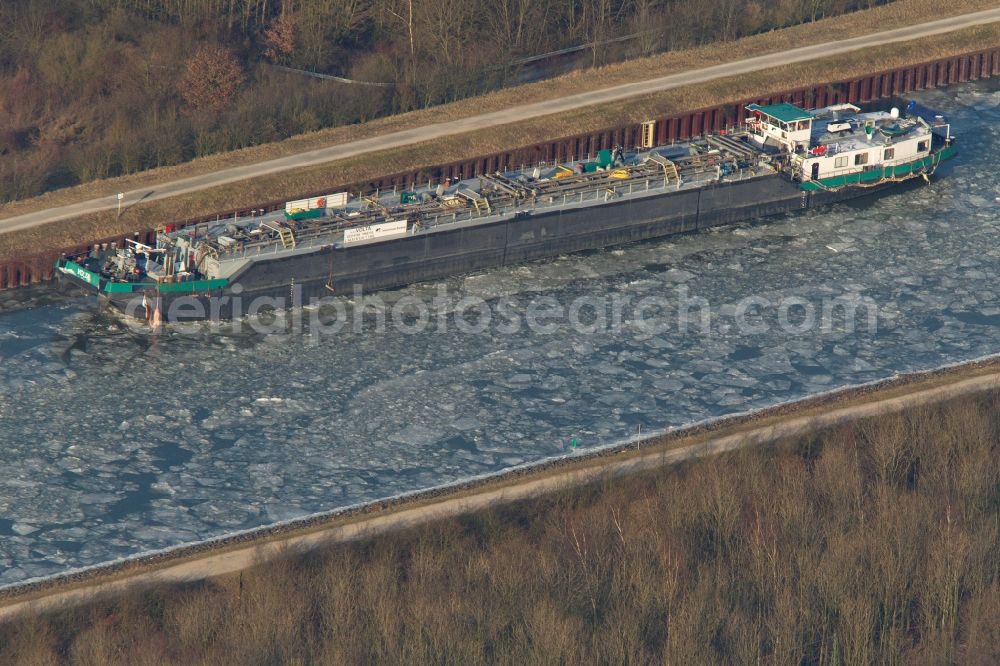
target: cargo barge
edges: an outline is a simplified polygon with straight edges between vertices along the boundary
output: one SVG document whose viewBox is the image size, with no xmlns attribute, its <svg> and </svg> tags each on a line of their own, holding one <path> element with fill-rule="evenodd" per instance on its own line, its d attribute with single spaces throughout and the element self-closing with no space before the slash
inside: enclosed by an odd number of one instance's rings
<svg viewBox="0 0 1000 666">
<path fill-rule="evenodd" d="M 145 318 L 152 322 L 234 318 L 272 308 L 297 307 L 324 297 L 383 289 L 569 253 L 650 239 L 830 204 L 882 192 L 910 179 L 928 178 L 956 151 L 949 123 L 941 116 L 911 103 L 903 114 L 897 110 L 865 112 L 847 103 L 808 111 L 791 104 L 750 105 L 746 127 L 677 144 L 601 152 L 591 159 L 493 173 L 472 179 L 354 197 L 344 192 L 288 203 L 283 213 L 245 217 L 175 231 L 168 227 L 159 232 L 154 246 L 130 241 L 123 246 L 96 247 L 88 254 L 58 259 L 56 275 L 95 293 L 130 316 Z"/>
</svg>

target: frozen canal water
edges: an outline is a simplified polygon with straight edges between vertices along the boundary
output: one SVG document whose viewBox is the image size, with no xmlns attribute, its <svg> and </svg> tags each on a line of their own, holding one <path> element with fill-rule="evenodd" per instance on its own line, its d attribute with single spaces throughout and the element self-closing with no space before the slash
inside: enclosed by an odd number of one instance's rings
<svg viewBox="0 0 1000 666">
<path fill-rule="evenodd" d="M 152 336 L 130 330 L 87 299 L 43 289 L 0 294 L 0 585 L 493 471 L 570 452 L 572 438 L 583 448 L 613 444 L 634 434 L 768 405 L 843 386 L 1000 352 L 1000 306 L 995 293 L 998 276 L 1000 97 L 996 84 L 971 84 L 921 95 L 922 102 L 949 113 L 964 147 L 949 176 L 880 200 L 774 219 L 766 224 L 731 228 L 418 286 L 382 295 L 390 305 L 405 297 L 431 300 L 439 291 L 485 299 L 494 317 L 481 333 L 469 311 L 460 330 L 455 308 L 435 314 L 424 333 L 347 328 L 336 335 L 277 335 L 205 329 Z M 620 324 L 574 326 L 569 317 L 545 317 L 544 326 L 508 331 L 530 311 L 568 310 L 590 325 L 596 308 L 652 297 L 643 327 L 635 307 L 625 306 Z M 875 327 L 862 307 L 850 332 L 842 314 L 824 319 L 824 304 L 854 296 L 877 313 Z M 677 320 L 681 298 L 695 304 L 686 332 Z M 699 297 L 710 305 L 709 329 L 700 318 Z M 661 315 L 661 330 L 650 330 L 650 319 Z"/>
</svg>

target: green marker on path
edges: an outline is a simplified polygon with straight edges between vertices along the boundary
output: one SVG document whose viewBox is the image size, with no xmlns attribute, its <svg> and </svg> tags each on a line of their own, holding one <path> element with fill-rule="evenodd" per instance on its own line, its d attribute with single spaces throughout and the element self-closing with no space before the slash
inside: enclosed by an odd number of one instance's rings
<svg viewBox="0 0 1000 666">
<path fill-rule="evenodd" d="M 571 449 L 576 450 L 577 446 L 577 437 L 576 439 L 575 437 L 571 439 Z"/>
</svg>

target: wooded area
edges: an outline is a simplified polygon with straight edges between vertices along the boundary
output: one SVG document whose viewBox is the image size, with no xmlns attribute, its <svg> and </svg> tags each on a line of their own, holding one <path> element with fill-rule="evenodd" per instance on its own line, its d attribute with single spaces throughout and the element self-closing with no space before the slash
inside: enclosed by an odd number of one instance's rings
<svg viewBox="0 0 1000 666">
<path fill-rule="evenodd" d="M 636 664 L 996 664 L 1000 658 L 1000 533 L 1000 398 L 995 392 L 860 421 L 765 448 L 756 448 L 594 485 L 269 563 L 213 581 L 133 593 L 80 608 L 0 626 L 0 662 L 44 664 L 447 664 Z"/>
<path fill-rule="evenodd" d="M 524 58 L 582 44 L 602 43 L 560 58 L 559 67 L 597 65 L 615 60 L 717 41 L 890 2 L 886 0 L 417 0 L 9 0 L 0 4 L 0 202 L 30 197 L 47 190 L 189 160 L 204 155 L 277 140 L 296 134 L 446 102 L 549 73 L 554 63 L 547 59 L 514 65 Z M 344 84 L 280 70 L 271 65 L 326 73 L 387 86 Z"/>
</svg>

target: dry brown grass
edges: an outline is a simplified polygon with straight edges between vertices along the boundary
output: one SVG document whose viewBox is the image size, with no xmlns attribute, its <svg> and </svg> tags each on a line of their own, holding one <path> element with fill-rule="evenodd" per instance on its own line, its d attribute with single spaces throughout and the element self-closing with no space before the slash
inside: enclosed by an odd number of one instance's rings
<svg viewBox="0 0 1000 666">
<path fill-rule="evenodd" d="M 746 451 L 595 485 L 273 563 L 207 583 L 154 590 L 0 628 L 0 662 L 112 664 L 429 663 L 953 663 L 990 664 L 1000 659 L 1000 521 L 1000 396 L 987 393 L 814 433 L 765 450 Z"/>
<path fill-rule="evenodd" d="M 782 51 L 822 41 L 838 40 L 997 7 L 994 0 L 955 0 L 946 4 L 936 0 L 897 0 L 887 5 L 743 38 L 723 45 L 715 44 L 574 72 L 541 82 L 504 89 L 478 97 L 417 111 L 374 120 L 363 124 L 328 129 L 297 136 L 283 141 L 206 157 L 183 164 L 85 184 L 49 193 L 32 199 L 0 205 L 0 218 L 149 186 L 156 183 L 213 172 L 223 168 L 287 156 L 314 149 L 434 123 L 458 119 L 515 106 L 726 62 L 751 56 Z"/>
<path fill-rule="evenodd" d="M 160 182 L 212 172 L 223 168 L 286 156 L 313 149 L 433 123 L 457 119 L 510 107 L 686 70 L 718 64 L 748 56 L 781 51 L 817 42 L 846 38 L 971 12 L 995 7 L 991 0 L 960 0 L 943 6 L 936 0 L 898 0 L 889 5 L 740 39 L 720 47 L 716 44 L 571 73 L 542 82 L 505 89 L 471 99 L 380 119 L 357 125 L 327 129 L 294 137 L 283 141 L 207 157 L 183 164 L 85 184 L 52 192 L 29 200 L 0 204 L 0 217 L 8 217 L 28 212 L 147 186 Z"/>
<path fill-rule="evenodd" d="M 251 202 L 272 200 L 302 192 L 345 187 L 390 173 L 413 170 L 588 131 L 675 114 L 740 99 L 813 85 L 817 81 L 837 81 L 872 72 L 872 61 L 884 70 L 987 48 L 1000 43 L 1000 25 L 989 25 L 904 43 L 880 47 L 860 53 L 843 54 L 817 62 L 802 63 L 670 90 L 612 105 L 593 107 L 392 150 L 365 154 L 358 157 L 262 177 L 131 207 L 118 220 L 113 210 L 0 235 L 0 260 L 25 254 L 85 243 L 94 239 L 149 228 L 157 224 L 233 208 Z M 45 197 L 64 196 L 57 192 L 38 199 L 40 207 L 66 202 Z M 329 132 L 366 131 L 361 129 L 340 128 Z M 401 117 L 375 123 L 405 122 Z M 358 134 L 335 140 L 348 140 L 362 137 Z M 242 153 L 239 161 L 255 159 Z M 381 128 L 388 132 L 403 125 Z M 668 54 L 660 58 L 678 57 L 682 54 Z M 93 191 L 85 196 L 96 196 L 102 192 Z M 114 185 L 108 192 L 126 186 Z M 446 113 L 444 106 L 434 112 Z M 237 159 L 231 155 L 217 159 Z"/>
</svg>

